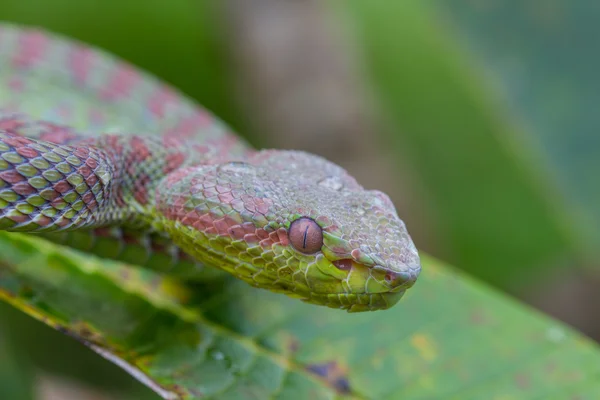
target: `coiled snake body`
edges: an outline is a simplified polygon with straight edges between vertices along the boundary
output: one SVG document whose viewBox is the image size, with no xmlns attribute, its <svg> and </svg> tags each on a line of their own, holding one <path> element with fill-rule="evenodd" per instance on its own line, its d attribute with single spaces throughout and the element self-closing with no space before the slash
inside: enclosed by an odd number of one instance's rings
<svg viewBox="0 0 600 400">
<path fill-rule="evenodd" d="M 107 258 L 112 258 L 193 279 L 217 267 L 253 285 L 286 294 L 313 303 L 355 311 L 383 309 L 392 306 L 415 281 L 421 269 L 418 254 L 390 199 L 382 192 L 365 190 L 341 168 L 319 157 L 301 152 L 277 150 L 254 151 L 231 133 L 220 121 L 169 87 L 109 55 L 83 45 L 36 30 L 0 24 L 0 229 L 44 235 L 47 239 Z"/>
</svg>

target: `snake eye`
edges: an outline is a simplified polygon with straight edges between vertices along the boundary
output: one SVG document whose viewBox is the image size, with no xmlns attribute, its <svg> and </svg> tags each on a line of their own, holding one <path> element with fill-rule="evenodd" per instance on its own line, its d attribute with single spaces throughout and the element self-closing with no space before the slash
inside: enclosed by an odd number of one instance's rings
<svg viewBox="0 0 600 400">
<path fill-rule="evenodd" d="M 313 220 L 307 217 L 302 217 L 292 222 L 289 229 L 289 239 L 294 248 L 299 251 L 306 254 L 313 254 L 320 250 L 323 244 L 323 235 L 321 227 Z"/>
</svg>

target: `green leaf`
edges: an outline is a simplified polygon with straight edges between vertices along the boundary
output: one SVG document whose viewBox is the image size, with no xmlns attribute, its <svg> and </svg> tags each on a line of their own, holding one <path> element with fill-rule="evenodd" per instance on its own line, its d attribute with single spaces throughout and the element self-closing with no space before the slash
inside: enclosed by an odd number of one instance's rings
<svg viewBox="0 0 600 400">
<path fill-rule="evenodd" d="M 484 8 L 465 2 L 451 5 L 442 1 L 438 2 L 458 36 L 481 62 L 482 70 L 495 82 L 504 104 L 526 127 L 538 149 L 540 159 L 562 196 L 569 201 L 569 217 L 577 227 L 578 241 L 596 257 L 600 240 L 600 188 L 596 175 L 590 172 L 600 169 L 600 137 L 597 133 L 600 117 L 596 111 L 599 89 L 597 72 L 600 67 L 595 38 L 599 28 L 597 22 L 600 15 L 600 7 L 585 0 L 559 0 L 548 3 L 542 2 L 533 4 L 516 0 L 501 1 L 489 0 Z"/>
<path fill-rule="evenodd" d="M 25 235 L 1 233 L 0 252 L 3 256 L 0 272 L 0 297 L 37 319 L 72 336 L 119 365 L 166 398 L 280 398 L 332 398 L 336 397 L 381 398 L 493 398 L 501 395 L 519 399 L 579 396 L 592 399 L 600 392 L 600 383 L 593 379 L 600 371 L 600 354 L 596 345 L 563 325 L 526 308 L 428 257 L 424 258 L 424 275 L 401 303 L 388 311 L 354 314 L 304 304 L 296 300 L 254 288 L 232 279 L 215 286 L 189 288 L 151 273 L 100 260 Z M 192 295 L 197 309 L 185 304 L 185 299 Z"/>
<path fill-rule="evenodd" d="M 460 46 L 458 37 L 444 18 L 438 3 L 421 1 L 393 2 L 383 0 L 355 1 L 334 2 L 356 30 L 364 59 L 379 101 L 392 127 L 383 138 L 416 177 L 432 224 L 423 230 L 434 232 L 442 248 L 435 251 L 472 274 L 505 288 L 525 290 L 553 265 L 574 265 L 581 259 L 579 236 L 574 234 L 566 201 L 548 179 L 548 174 L 535 163 L 538 159 L 529 137 L 504 105 L 472 55 Z M 420 220 L 412 221 L 407 215 L 408 227 L 424 223 Z"/>
<path fill-rule="evenodd" d="M 33 391 L 35 376 L 31 363 L 20 355 L 14 345 L 14 341 L 3 322 L 4 321 L 0 321 L 0 398 L 4 399 L 19 400 L 33 400 Z"/>
</svg>

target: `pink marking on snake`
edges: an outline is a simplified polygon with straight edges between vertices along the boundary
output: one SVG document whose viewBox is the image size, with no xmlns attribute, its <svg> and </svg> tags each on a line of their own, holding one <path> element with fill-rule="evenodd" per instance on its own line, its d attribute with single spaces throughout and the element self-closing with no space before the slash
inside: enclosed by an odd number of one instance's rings
<svg viewBox="0 0 600 400">
<path fill-rule="evenodd" d="M 264 248 L 270 248 L 273 246 L 274 242 L 270 239 L 264 239 L 259 242 L 259 245 Z"/>
<path fill-rule="evenodd" d="M 73 48 L 71 53 L 69 57 L 69 65 L 74 78 L 75 82 L 81 85 L 85 84 L 90 70 L 92 69 L 94 55 L 94 51 L 88 47 L 82 46 L 77 46 Z"/>
<path fill-rule="evenodd" d="M 250 244 L 254 244 L 259 243 L 259 238 L 254 234 L 247 234 L 243 236 L 243 240 L 247 243 Z"/>
<path fill-rule="evenodd" d="M 84 202 L 88 207 L 89 210 L 91 208 L 89 207 L 95 203 L 95 199 L 93 193 L 89 191 L 82 196 L 82 199 Z"/>
<path fill-rule="evenodd" d="M 213 224 L 216 230 L 217 234 L 221 235 L 222 236 L 229 236 L 230 234 L 230 228 L 231 228 L 237 224 L 237 222 L 232 219 L 228 217 L 222 217 L 224 218 L 216 219 Z"/>
<path fill-rule="evenodd" d="M 197 112 L 192 116 L 184 119 L 180 122 L 173 128 L 167 131 L 165 134 L 167 137 L 188 138 L 195 134 L 201 129 L 209 126 L 212 120 L 211 116 L 207 113 Z"/>
<path fill-rule="evenodd" d="M 80 174 L 85 178 L 87 178 L 93 173 L 92 169 L 88 166 L 84 164 L 79 167 L 77 171 Z"/>
<path fill-rule="evenodd" d="M 134 68 L 126 64 L 121 64 L 113 73 L 108 83 L 108 85 L 103 88 L 100 93 L 100 97 L 104 100 L 108 101 L 112 101 L 127 95 L 132 89 L 139 79 L 139 74 Z"/>
<path fill-rule="evenodd" d="M 56 222 L 57 225 L 61 227 L 64 227 L 72 223 L 72 220 L 67 218 L 63 216 L 61 216 Z"/>
<path fill-rule="evenodd" d="M 256 226 L 251 222 L 245 222 L 241 224 L 241 226 L 244 230 L 246 234 L 251 234 L 255 233 L 256 229 Z"/>
<path fill-rule="evenodd" d="M 219 145 L 216 147 L 219 151 L 219 157 L 227 157 L 227 155 L 231 153 L 232 149 L 239 143 L 239 139 L 237 138 L 236 134 L 232 132 L 228 132 L 229 135 L 219 140 Z"/>
<path fill-rule="evenodd" d="M 9 117 L 10 118 L 0 119 L 0 130 L 5 130 L 10 132 L 13 133 L 26 125 L 24 122 L 17 118 Z"/>
<path fill-rule="evenodd" d="M 162 144 L 165 149 L 178 149 L 181 144 L 182 144 L 181 140 L 176 137 L 170 137 L 165 134 L 164 133 L 161 137 Z"/>
<path fill-rule="evenodd" d="M 284 228 L 280 228 L 276 231 L 272 232 L 269 233 L 269 240 L 274 244 L 280 244 L 286 246 L 289 244 L 289 238 L 287 232 Z"/>
<path fill-rule="evenodd" d="M 241 225 L 235 225 L 228 228 L 228 234 L 232 239 L 237 240 L 243 239 L 246 235 L 246 233 L 244 229 Z"/>
<path fill-rule="evenodd" d="M 40 139 L 46 141 L 58 144 L 64 144 L 68 142 L 77 138 L 77 135 L 72 132 L 68 127 L 54 124 L 46 122 L 41 123 L 41 126 L 47 130 L 40 135 Z"/>
<path fill-rule="evenodd" d="M 126 200 L 124 198 L 123 187 L 119 185 L 116 189 L 115 194 L 115 202 L 118 207 L 122 207 L 124 208 L 127 204 Z"/>
<path fill-rule="evenodd" d="M 166 185 L 167 189 L 169 189 L 183 178 L 190 174 L 191 170 L 191 168 L 181 168 L 173 172 L 168 175 L 166 181 Z"/>
<path fill-rule="evenodd" d="M 206 233 L 210 230 L 208 229 L 214 228 L 213 223 L 213 218 L 208 214 L 203 214 L 203 215 L 199 217 L 194 221 L 192 225 L 196 230 L 205 232 Z"/>
<path fill-rule="evenodd" d="M 175 199 L 174 200 L 172 204 L 175 207 L 183 209 L 187 201 L 187 199 L 183 196 L 177 196 L 173 198 Z"/>
<path fill-rule="evenodd" d="M 10 146 L 17 148 L 25 145 L 33 143 L 33 141 L 32 140 L 16 134 L 11 134 L 6 136 L 3 140 L 3 141 Z"/>
<path fill-rule="evenodd" d="M 267 214 L 272 205 L 274 204 L 272 200 L 268 199 L 253 197 L 249 195 L 244 195 L 246 196 L 242 196 L 242 200 L 247 211 L 253 213 L 258 213 L 263 215 Z"/>
<path fill-rule="evenodd" d="M 145 141 L 141 137 L 135 136 L 131 138 L 130 145 L 131 150 L 132 148 L 132 153 L 136 161 L 143 161 L 149 159 L 152 155 L 152 154 Z"/>
<path fill-rule="evenodd" d="M 13 60 L 14 66 L 22 68 L 27 68 L 32 66 L 41 59 L 46 48 L 49 40 L 48 36 L 39 31 L 30 31 L 23 34 L 19 38 L 19 42 L 18 49 Z"/>
<path fill-rule="evenodd" d="M 107 148 L 110 148 L 114 153 L 118 154 L 122 154 L 124 153 L 124 149 L 123 145 L 120 141 L 120 138 L 116 135 L 110 135 L 106 136 L 106 142 Z"/>
<path fill-rule="evenodd" d="M 234 210 L 239 213 L 240 213 L 245 210 L 245 206 L 243 201 L 241 199 L 233 198 L 234 199 L 229 202 L 229 206 Z"/>
<path fill-rule="evenodd" d="M 206 155 L 211 154 L 213 151 L 213 147 L 210 146 L 205 144 L 192 144 L 191 147 L 192 151 L 197 154 Z"/>
<path fill-rule="evenodd" d="M 222 203 L 231 204 L 234 199 L 234 198 L 231 192 L 226 192 L 228 193 L 223 193 L 218 195 L 219 201 Z"/>
<path fill-rule="evenodd" d="M 66 202 L 60 197 L 56 197 L 58 198 L 53 199 L 50 203 L 51 206 L 57 209 L 62 209 L 66 206 Z"/>
<path fill-rule="evenodd" d="M 212 225 L 207 225 L 202 222 L 198 220 L 191 225 L 191 226 L 198 231 L 202 232 L 206 232 L 211 226 Z"/>
<path fill-rule="evenodd" d="M 53 220 L 46 216 L 42 215 L 38 217 L 37 216 L 36 223 L 40 226 L 48 226 L 52 224 L 53 222 Z"/>
<path fill-rule="evenodd" d="M 34 158 L 38 156 L 39 154 L 35 149 L 28 147 L 19 147 L 15 149 L 18 154 L 26 158 Z"/>
<path fill-rule="evenodd" d="M 180 211 L 182 208 L 177 206 L 174 204 L 179 199 L 175 198 L 174 202 L 166 205 L 166 206 L 157 201 L 159 210 L 165 217 L 166 218 L 172 220 L 177 220 L 180 215 L 179 209 Z M 157 192 L 157 196 L 158 198 L 158 194 Z"/>
<path fill-rule="evenodd" d="M 173 171 L 181 166 L 185 160 L 185 155 L 181 154 L 183 153 L 177 152 L 179 153 L 174 153 L 166 155 L 166 162 L 164 168 L 164 174 L 169 173 Z"/>
<path fill-rule="evenodd" d="M 191 226 L 195 227 L 200 223 L 200 219 L 199 215 L 196 210 L 191 210 L 181 217 L 181 211 L 172 210 L 172 215 L 173 213 L 176 217 L 179 217 L 179 221 L 184 225 L 187 226 Z"/>
<path fill-rule="evenodd" d="M 204 186 L 202 191 L 203 195 L 206 199 L 216 198 L 219 194 L 215 187 L 208 187 Z"/>
<path fill-rule="evenodd" d="M 77 157 L 81 159 L 85 159 L 90 156 L 89 155 L 90 152 L 88 148 L 82 147 L 78 147 L 74 149 L 73 154 Z"/>
<path fill-rule="evenodd" d="M 329 233 L 333 233 L 340 232 L 339 226 L 335 224 L 330 224 L 332 225 L 325 226 L 324 225 L 323 230 Z"/>
<path fill-rule="evenodd" d="M 322 215 L 316 218 L 316 222 L 321 226 L 322 226 L 326 227 L 331 225 L 332 221 L 326 216 Z M 304 213 L 307 211 L 303 210 L 301 211 L 298 212 Z"/>
<path fill-rule="evenodd" d="M 20 182 L 13 185 L 12 188 L 13 191 L 21 196 L 27 196 L 35 193 L 36 189 L 32 187 L 29 183 L 25 182 Z"/>
<path fill-rule="evenodd" d="M 94 197 L 89 203 L 86 203 L 88 210 L 93 211 L 98 208 L 98 203 Z"/>
<path fill-rule="evenodd" d="M 274 204 L 272 200 L 270 199 L 257 198 L 255 202 L 257 209 L 258 212 L 264 215 L 268 213 L 270 209 L 273 205 Z"/>
<path fill-rule="evenodd" d="M 150 99 L 148 103 L 148 107 L 151 112 L 156 116 L 160 118 L 164 117 L 165 112 L 167 107 L 170 103 L 175 104 L 179 101 L 176 93 L 172 89 L 168 87 L 163 85 L 159 89 Z"/>
<path fill-rule="evenodd" d="M 27 215 L 21 214 L 17 214 L 15 215 L 11 215 L 9 218 L 13 221 L 17 223 L 23 223 L 29 220 L 29 218 Z"/>
<path fill-rule="evenodd" d="M 288 246 L 289 244 L 289 236 L 287 230 L 284 228 L 279 228 L 278 231 L 279 243 L 284 246 Z"/>
<path fill-rule="evenodd" d="M 85 178 L 85 180 L 86 184 L 91 187 L 92 187 L 98 182 L 98 178 L 93 174 L 92 174 Z"/>
<path fill-rule="evenodd" d="M 93 169 L 96 169 L 98 165 L 98 163 L 95 159 L 91 158 L 87 158 L 85 162 L 86 165 Z"/>
<path fill-rule="evenodd" d="M 141 173 L 138 177 L 135 187 L 134 193 L 133 193 L 135 200 L 139 203 L 143 205 L 148 202 L 148 185 L 152 179 L 147 174 Z"/>
<path fill-rule="evenodd" d="M 214 221 L 214 218 L 208 213 L 206 213 L 201 216 L 200 216 L 198 221 L 207 226 L 212 226 Z"/>
<path fill-rule="evenodd" d="M 263 240 L 269 238 L 269 233 L 265 230 L 261 228 L 255 230 L 255 233 L 260 240 Z"/>
<path fill-rule="evenodd" d="M 25 180 L 25 178 L 19 173 L 15 170 L 8 170 L 6 171 L 0 172 L 0 179 L 7 183 L 14 184 Z"/>
<path fill-rule="evenodd" d="M 216 191 L 220 194 L 227 193 L 231 191 L 231 189 L 229 186 L 225 186 L 217 184 L 215 187 Z"/>
<path fill-rule="evenodd" d="M 65 180 L 63 180 L 56 182 L 53 186 L 54 190 L 55 190 L 60 193 L 64 193 L 68 192 L 71 188 L 71 184 Z"/>
</svg>

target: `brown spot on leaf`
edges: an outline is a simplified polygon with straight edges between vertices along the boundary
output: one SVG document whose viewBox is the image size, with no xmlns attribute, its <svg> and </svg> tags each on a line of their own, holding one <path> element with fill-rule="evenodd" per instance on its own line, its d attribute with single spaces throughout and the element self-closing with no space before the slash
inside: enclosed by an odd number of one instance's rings
<svg viewBox="0 0 600 400">
<path fill-rule="evenodd" d="M 475 325 L 484 325 L 490 322 L 488 316 L 482 308 L 475 308 L 470 314 L 470 322 Z"/>
<path fill-rule="evenodd" d="M 526 389 L 530 388 L 530 380 L 528 376 L 524 374 L 520 373 L 515 376 L 515 382 L 518 388 L 522 389 Z"/>
<path fill-rule="evenodd" d="M 308 365 L 307 370 L 325 379 L 331 386 L 335 388 L 338 393 L 343 394 L 350 394 L 351 390 L 349 381 L 347 377 L 347 369 L 335 361 Z"/>
<path fill-rule="evenodd" d="M 122 280 L 127 281 L 131 278 L 131 272 L 129 269 L 125 268 L 119 270 L 119 275 Z"/>
<path fill-rule="evenodd" d="M 287 341 L 286 346 L 290 353 L 295 353 L 299 350 L 300 344 L 299 340 L 293 336 L 290 336 Z"/>
</svg>

